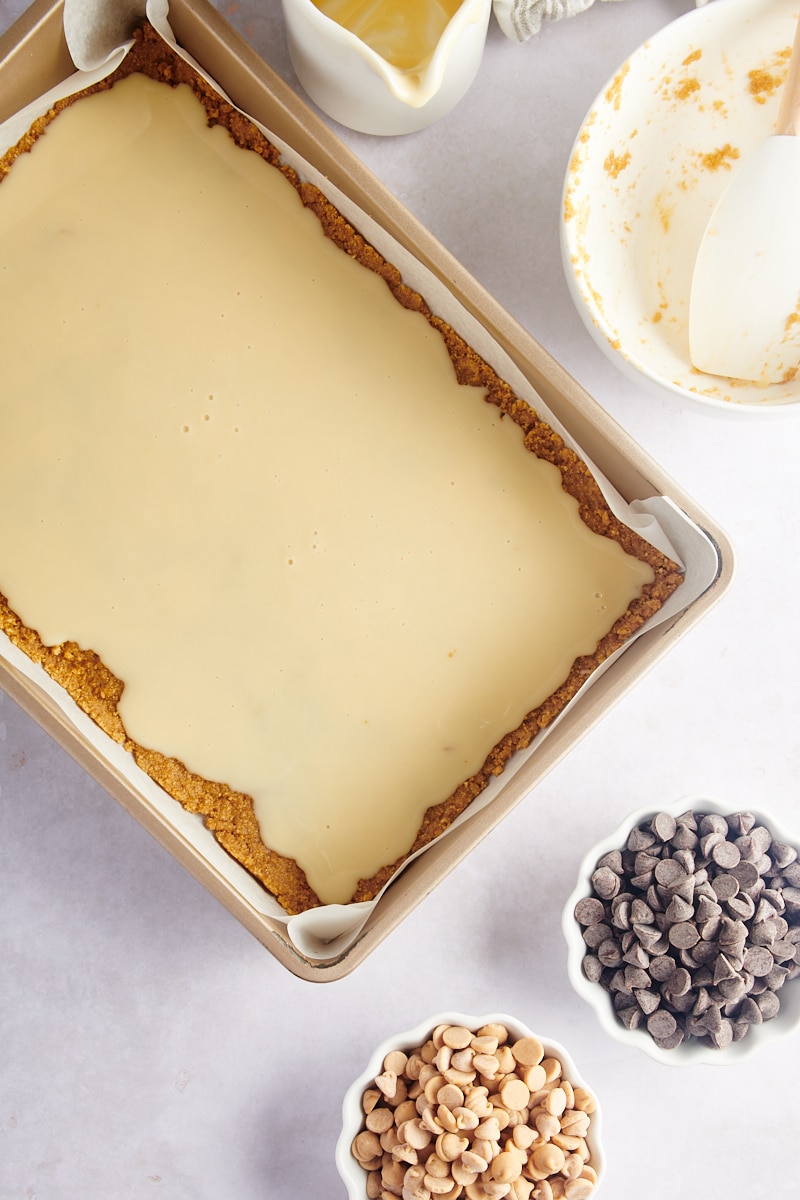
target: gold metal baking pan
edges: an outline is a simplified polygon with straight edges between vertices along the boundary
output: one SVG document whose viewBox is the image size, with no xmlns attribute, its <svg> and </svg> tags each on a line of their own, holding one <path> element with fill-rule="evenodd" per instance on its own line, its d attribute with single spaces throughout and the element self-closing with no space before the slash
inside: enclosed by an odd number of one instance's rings
<svg viewBox="0 0 800 1200">
<path fill-rule="evenodd" d="M 171 0 L 169 19 L 178 41 L 240 106 L 311 163 L 433 273 L 495 339 L 590 458 L 627 501 L 663 494 L 707 534 L 715 563 L 708 589 L 675 617 L 639 638 L 569 711 L 515 775 L 508 777 L 492 802 L 411 863 L 380 900 L 355 943 L 344 953 L 321 961 L 304 957 L 291 944 L 281 923 L 258 912 L 86 739 L 42 692 L 0 655 L 0 686 L 162 844 L 292 973 L 311 981 L 333 981 L 351 972 L 386 936 L 548 772 L 567 752 L 719 599 L 732 581 L 733 553 L 725 535 L 621 429 L 542 347 L 508 315 L 225 21 L 207 0 Z M 60 0 L 37 0 L 0 41 L 0 121 L 74 71 L 63 35 Z"/>
</svg>

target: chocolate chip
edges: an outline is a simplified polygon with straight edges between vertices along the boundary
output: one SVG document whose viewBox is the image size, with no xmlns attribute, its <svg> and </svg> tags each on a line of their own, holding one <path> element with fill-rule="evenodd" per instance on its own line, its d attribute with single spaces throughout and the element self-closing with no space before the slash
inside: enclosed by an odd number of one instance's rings
<svg viewBox="0 0 800 1200">
<path fill-rule="evenodd" d="M 620 891 L 620 877 L 610 867 L 606 866 L 597 869 L 593 874 L 591 878 L 592 885 L 598 897 L 605 900 L 613 898 Z"/>
<path fill-rule="evenodd" d="M 629 1030 L 638 1028 L 644 1022 L 644 1014 L 641 1008 L 634 1004 L 618 1011 L 618 1017 L 622 1024 Z"/>
<path fill-rule="evenodd" d="M 651 977 L 659 982 L 666 982 L 675 972 L 678 969 L 674 959 L 668 955 L 664 955 L 651 959 L 650 968 L 649 967 Z"/>
<path fill-rule="evenodd" d="M 682 922 L 678 922 L 670 927 L 668 935 L 669 940 L 672 945 L 680 949 L 688 949 L 695 945 L 700 937 L 698 930 L 695 924 L 686 921 Z"/>
<path fill-rule="evenodd" d="M 633 900 L 630 906 L 630 914 L 632 923 L 636 925 L 643 925 L 652 924 L 656 918 L 652 906 L 638 898 Z"/>
<path fill-rule="evenodd" d="M 674 973 L 668 978 L 668 985 L 670 993 L 673 997 L 682 996 L 689 993 L 692 983 L 692 978 L 688 970 L 682 967 L 676 969 Z"/>
<path fill-rule="evenodd" d="M 766 925 L 779 915 L 779 911 L 771 901 L 762 895 L 756 908 L 754 914 L 754 924 L 758 924 L 762 923 Z"/>
<path fill-rule="evenodd" d="M 724 902 L 729 900 L 736 896 L 740 889 L 740 885 L 738 880 L 733 874 L 725 873 L 720 873 L 711 882 L 711 886 L 718 902 Z"/>
<path fill-rule="evenodd" d="M 738 1013 L 738 1020 L 745 1021 L 749 1024 L 761 1024 L 763 1020 L 761 1009 L 754 999 L 750 996 L 746 996 L 743 1000 Z"/>
<path fill-rule="evenodd" d="M 647 969 L 650 964 L 650 956 L 644 949 L 638 941 L 632 945 L 626 952 L 623 957 L 625 962 L 631 965 Z"/>
<path fill-rule="evenodd" d="M 786 962 L 795 959 L 798 949 L 795 944 L 784 938 L 773 941 L 769 948 L 773 958 L 777 962 Z"/>
<path fill-rule="evenodd" d="M 634 924 L 633 928 L 633 932 L 640 944 L 649 954 L 661 953 L 662 943 L 666 949 L 666 943 L 662 933 L 658 928 L 651 925 Z"/>
<path fill-rule="evenodd" d="M 703 858 L 708 859 L 712 857 L 716 849 L 721 845 L 725 846 L 725 834 L 717 830 L 715 830 L 700 838 L 700 848 Z"/>
<path fill-rule="evenodd" d="M 739 865 L 741 858 L 741 854 L 739 848 L 733 843 L 726 840 L 721 840 L 712 850 L 711 856 L 716 864 L 723 869 L 729 871 Z"/>
<path fill-rule="evenodd" d="M 714 971 L 713 980 L 715 987 L 721 980 L 733 978 L 737 976 L 737 970 L 732 966 L 730 961 L 723 953 L 717 955 L 714 965 Z"/>
<path fill-rule="evenodd" d="M 756 823 L 754 815 L 748 812 L 740 812 L 727 817 L 727 823 L 729 828 L 734 835 L 741 835 L 749 833 Z"/>
<path fill-rule="evenodd" d="M 730 873 L 738 882 L 741 890 L 748 890 L 754 886 L 759 878 L 758 871 L 754 864 L 740 860 L 738 864 L 730 869 Z"/>
<path fill-rule="evenodd" d="M 700 987 L 697 991 L 694 1005 L 692 1011 L 695 1017 L 701 1017 L 707 1010 L 711 1003 L 708 990 L 704 987 Z"/>
<path fill-rule="evenodd" d="M 693 849 L 698 846 L 699 842 L 697 834 L 691 829 L 679 823 L 676 831 L 671 840 L 671 845 L 676 849 Z"/>
<path fill-rule="evenodd" d="M 780 1002 L 779 997 L 773 992 L 767 991 L 758 996 L 757 1003 L 761 1011 L 763 1021 L 773 1019 L 778 1014 L 780 1007 Z"/>
<path fill-rule="evenodd" d="M 718 1049 L 722 1049 L 730 1045 L 733 1039 L 733 1031 L 731 1022 L 726 1018 L 720 1022 L 719 1027 L 714 1031 L 713 1036 L 714 1043 Z"/>
<path fill-rule="evenodd" d="M 693 917 L 695 913 L 693 906 L 680 897 L 676 895 L 671 900 L 665 912 L 666 919 L 671 924 L 687 921 Z"/>
<path fill-rule="evenodd" d="M 628 988 L 633 989 L 639 988 L 644 989 L 648 988 L 651 982 L 648 974 L 644 969 L 629 965 L 625 967 L 624 974 L 625 983 Z"/>
<path fill-rule="evenodd" d="M 652 831 L 638 827 L 634 827 L 630 833 L 627 842 L 627 849 L 634 851 L 644 850 L 655 844 L 657 839 L 655 835 Z"/>
<path fill-rule="evenodd" d="M 613 932 L 610 926 L 603 922 L 588 926 L 584 930 L 582 935 L 585 943 L 590 950 L 596 950 L 604 941 L 613 936 Z"/>
<path fill-rule="evenodd" d="M 770 850 L 770 856 L 774 864 L 781 870 L 797 860 L 797 850 L 793 847 L 781 842 L 773 841 Z"/>
<path fill-rule="evenodd" d="M 767 976 L 772 971 L 774 964 L 774 960 L 770 950 L 764 947 L 754 946 L 745 953 L 744 964 L 747 970 L 752 972 L 753 976 L 760 977 Z"/>
<path fill-rule="evenodd" d="M 623 874 L 622 855 L 619 850 L 613 850 L 604 855 L 599 861 L 597 865 L 601 868 L 608 868 L 618 875 Z"/>
<path fill-rule="evenodd" d="M 603 921 L 605 914 L 605 910 L 601 901 L 598 899 L 587 897 L 580 900 L 576 905 L 574 912 L 575 917 L 579 924 L 586 926 L 599 923 Z"/>
<path fill-rule="evenodd" d="M 670 1050 L 677 1048 L 681 1044 L 684 1039 L 684 1034 L 680 1027 L 676 1027 L 675 1031 L 666 1038 L 654 1037 L 654 1041 L 661 1049 Z"/>
<path fill-rule="evenodd" d="M 753 916 L 755 912 L 755 904 L 751 897 L 742 892 L 727 901 L 728 910 L 735 919 L 740 919 L 744 921 L 749 921 Z"/>
<path fill-rule="evenodd" d="M 674 836 L 678 828 L 677 823 L 674 817 L 667 813 L 662 812 L 656 815 L 650 823 L 652 831 L 662 843 L 669 842 Z"/>
<path fill-rule="evenodd" d="M 671 890 L 685 881 L 687 874 L 686 870 L 672 859 L 665 859 L 659 861 L 656 866 L 654 872 L 656 880 L 664 887 Z"/>
<path fill-rule="evenodd" d="M 671 1037 L 675 1032 L 677 1028 L 677 1022 L 674 1016 L 665 1010 L 661 1009 L 653 1013 L 647 1020 L 647 1027 L 652 1036 L 662 1040 Z"/>
<path fill-rule="evenodd" d="M 597 950 L 597 957 L 604 967 L 617 967 L 621 965 L 623 957 L 619 943 L 615 939 L 611 938 L 602 942 Z"/>
<path fill-rule="evenodd" d="M 699 898 L 694 915 L 698 923 L 704 923 L 713 917 L 720 917 L 722 910 L 720 904 L 703 895 Z"/>
<path fill-rule="evenodd" d="M 585 954 L 582 963 L 583 972 L 587 979 L 595 983 L 600 982 L 603 972 L 603 965 L 597 956 L 589 954 Z"/>
<path fill-rule="evenodd" d="M 637 1002 L 642 1012 L 646 1015 L 652 1014 L 661 1005 L 661 996 L 657 992 L 647 989 L 638 989 L 635 994 Z"/>
<path fill-rule="evenodd" d="M 701 835 L 706 835 L 712 832 L 720 833 L 723 836 L 727 836 L 729 829 L 728 823 L 725 817 L 720 814 L 714 813 L 707 813 L 701 817 L 697 827 Z"/>
</svg>

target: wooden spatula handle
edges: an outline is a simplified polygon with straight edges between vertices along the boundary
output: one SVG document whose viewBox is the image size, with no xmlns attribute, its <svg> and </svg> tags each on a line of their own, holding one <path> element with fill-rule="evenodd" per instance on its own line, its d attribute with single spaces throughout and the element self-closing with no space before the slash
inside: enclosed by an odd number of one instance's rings
<svg viewBox="0 0 800 1200">
<path fill-rule="evenodd" d="M 797 26 L 786 79 L 784 83 L 782 100 L 776 127 L 775 134 L 800 136 L 800 18 Z"/>
</svg>

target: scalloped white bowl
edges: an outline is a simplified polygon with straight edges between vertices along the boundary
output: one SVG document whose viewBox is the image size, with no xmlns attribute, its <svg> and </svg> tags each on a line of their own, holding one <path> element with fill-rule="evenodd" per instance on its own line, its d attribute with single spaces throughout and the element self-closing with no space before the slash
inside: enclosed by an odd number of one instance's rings
<svg viewBox="0 0 800 1200">
<path fill-rule="evenodd" d="M 336 1147 L 336 1163 L 339 1174 L 347 1188 L 349 1200 L 366 1200 L 366 1174 L 351 1153 L 352 1141 L 363 1126 L 362 1095 L 380 1073 L 384 1059 L 389 1052 L 396 1049 L 408 1051 L 423 1044 L 439 1024 L 448 1023 L 476 1030 L 485 1024 L 498 1023 L 505 1025 L 514 1039 L 529 1036 L 536 1036 L 545 1048 L 545 1055 L 558 1058 L 563 1065 L 565 1077 L 575 1086 L 586 1088 L 595 1098 L 597 1104 L 586 1139 L 591 1155 L 591 1163 L 597 1174 L 597 1184 L 592 1196 L 596 1196 L 605 1172 L 605 1161 L 601 1138 L 602 1128 L 601 1103 L 596 1091 L 582 1076 L 568 1050 L 560 1043 L 530 1028 L 516 1018 L 501 1012 L 478 1016 L 455 1012 L 442 1012 L 429 1017 L 410 1030 L 389 1036 L 375 1047 L 364 1069 L 347 1090 L 342 1104 L 342 1128 Z"/>
<path fill-rule="evenodd" d="M 740 1062 L 757 1051 L 790 1035 L 800 1027 L 800 978 L 789 982 L 778 992 L 781 1007 L 776 1017 L 750 1028 L 745 1038 L 723 1049 L 709 1047 L 694 1039 L 687 1039 L 673 1050 L 659 1048 L 645 1028 L 629 1030 L 619 1021 L 614 1011 L 611 997 L 601 984 L 590 981 L 583 972 L 582 963 L 586 948 L 580 926 L 574 916 L 575 905 L 582 899 L 592 895 L 591 876 L 601 858 L 612 850 L 624 848 L 628 835 L 632 829 L 663 811 L 676 817 L 691 809 L 698 813 L 715 813 L 725 816 L 741 810 L 706 797 L 690 796 L 673 803 L 639 809 L 628 816 L 618 828 L 588 851 L 580 864 L 577 883 L 563 909 L 562 927 L 568 950 L 568 975 L 574 989 L 593 1009 L 604 1031 L 619 1042 L 639 1049 L 661 1063 L 672 1066 L 704 1064 L 724 1065 Z M 773 817 L 762 810 L 749 807 L 758 824 L 763 824 L 776 840 L 798 847 L 800 840 L 791 834 Z"/>
<path fill-rule="evenodd" d="M 596 97 L 575 140 L 565 181 L 560 232 L 563 265 L 571 295 L 587 328 L 599 347 L 622 372 L 652 394 L 680 399 L 714 414 L 775 416 L 799 411 L 800 374 L 791 382 L 763 387 L 696 371 L 689 358 L 688 306 L 694 262 L 708 218 L 737 166 L 772 132 L 780 101 L 780 87 L 797 20 L 796 0 L 727 0 L 702 6 L 669 23 L 628 58 Z M 751 81 L 750 71 L 761 71 L 760 79 L 775 85 L 758 89 Z"/>
</svg>

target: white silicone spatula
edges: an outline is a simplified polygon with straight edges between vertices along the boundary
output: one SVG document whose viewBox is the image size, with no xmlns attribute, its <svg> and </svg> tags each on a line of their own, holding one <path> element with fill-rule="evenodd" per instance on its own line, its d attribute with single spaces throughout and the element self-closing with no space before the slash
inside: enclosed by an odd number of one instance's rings
<svg viewBox="0 0 800 1200">
<path fill-rule="evenodd" d="M 703 372 L 766 384 L 787 381 L 800 371 L 800 23 L 799 19 L 775 132 L 743 161 L 714 210 L 705 231 L 695 265 L 690 296 L 689 332 L 691 364 Z"/>
</svg>

